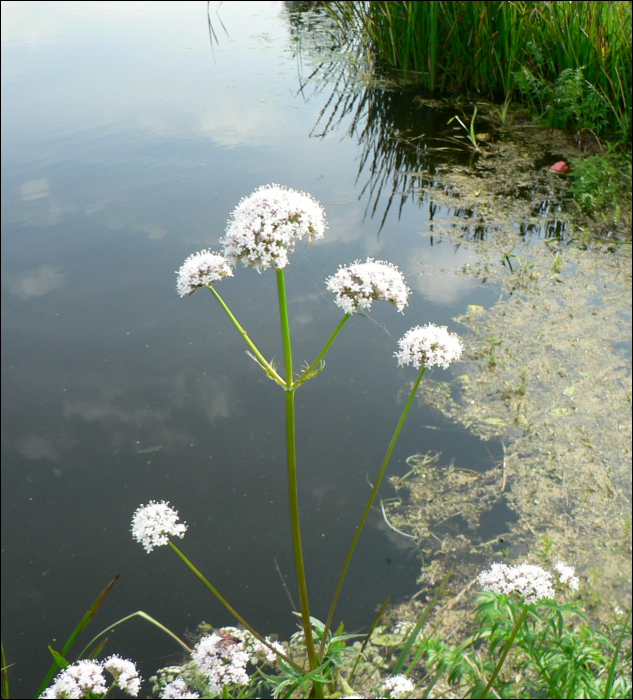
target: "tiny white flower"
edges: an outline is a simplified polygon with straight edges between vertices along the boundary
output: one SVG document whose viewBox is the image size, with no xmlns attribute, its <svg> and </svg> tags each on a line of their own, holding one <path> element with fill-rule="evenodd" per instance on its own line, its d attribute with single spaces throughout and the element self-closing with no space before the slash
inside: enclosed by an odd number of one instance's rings
<svg viewBox="0 0 633 700">
<path fill-rule="evenodd" d="M 133 515 L 131 532 L 135 540 L 142 544 L 149 554 L 155 547 L 167 545 L 171 536 L 183 538 L 187 528 L 186 523 L 179 523 L 178 512 L 169 506 L 169 502 L 158 502 L 150 501 L 148 505 L 139 507 Z"/>
<path fill-rule="evenodd" d="M 104 695 L 108 689 L 102 666 L 99 662 L 88 660 L 81 660 L 65 668 L 56 678 L 54 684 L 45 690 L 40 697 L 46 699 L 69 698 L 84 698 L 93 695 Z"/>
<path fill-rule="evenodd" d="M 233 276 L 233 271 L 227 261 L 221 254 L 206 249 L 193 254 L 187 258 L 177 273 L 177 291 L 181 297 L 191 295 L 198 287 L 206 287 L 228 276 Z"/>
<path fill-rule="evenodd" d="M 200 697 L 199 693 L 189 690 L 184 680 L 180 678 L 178 678 L 165 686 L 160 694 L 160 698 L 166 700 L 192 700 L 199 699 Z"/>
<path fill-rule="evenodd" d="M 227 686 L 249 684 L 250 678 L 245 669 L 250 660 L 249 654 L 245 651 L 242 643 L 214 633 L 200 640 L 193 650 L 192 657 L 207 677 L 211 692 L 215 694 L 219 693 Z"/>
<path fill-rule="evenodd" d="M 277 270 L 283 269 L 289 262 L 288 253 L 293 251 L 297 240 L 307 236 L 309 241 L 322 238 L 326 227 L 324 208 L 311 195 L 278 185 L 272 184 L 261 187 L 248 197 L 241 200 L 231 215 L 222 243 L 224 255 L 231 265 L 235 265 L 240 259 L 245 266 L 256 268 L 258 272 L 271 267 Z"/>
<path fill-rule="evenodd" d="M 528 604 L 535 603 L 542 598 L 554 598 L 555 592 L 552 584 L 553 578 L 551 574 L 538 566 L 525 563 L 517 566 L 509 566 L 504 563 L 492 563 L 491 569 L 481 572 L 478 577 L 478 581 L 484 590 L 496 593 L 509 595 L 516 593 Z"/>
<path fill-rule="evenodd" d="M 277 663 L 278 658 L 277 653 L 265 645 L 258 641 L 254 646 L 254 653 L 258 656 L 263 656 L 269 665 L 273 665 Z M 266 637 L 266 641 L 270 643 L 280 654 L 285 654 L 285 648 L 279 643 Z"/>
<path fill-rule="evenodd" d="M 336 294 L 335 302 L 345 313 L 350 314 L 354 313 L 359 309 L 370 309 L 372 304 L 373 300 L 384 300 L 392 303 L 401 313 L 408 302 L 410 291 L 406 284 L 403 274 L 394 264 L 384 261 L 377 261 L 372 258 L 367 258 L 366 262 L 362 263 L 358 260 L 348 266 L 340 266 L 338 271 L 332 276 L 326 279 L 327 290 Z"/>
<path fill-rule="evenodd" d="M 410 693 L 415 689 L 415 685 L 409 678 L 402 674 L 399 674 L 387 679 L 382 686 L 382 691 L 389 693 L 391 698 L 401 698 Z"/>
<path fill-rule="evenodd" d="M 574 591 L 578 590 L 579 586 L 579 579 L 575 574 L 575 570 L 573 566 L 568 565 L 561 561 L 558 561 L 554 567 L 555 571 L 558 575 L 559 582 Z"/>
<path fill-rule="evenodd" d="M 429 323 L 424 326 L 416 326 L 412 328 L 398 341 L 399 349 L 394 355 L 398 360 L 399 366 L 412 364 L 418 370 L 422 365 L 426 367 L 439 366 L 445 369 L 454 361 L 460 358 L 463 352 L 463 344 L 457 335 L 449 332 L 446 326 L 439 326 Z"/>
<path fill-rule="evenodd" d="M 142 683 L 142 680 L 135 665 L 132 661 L 122 658 L 116 655 L 113 655 L 103 661 L 103 668 L 110 672 L 114 677 L 116 685 L 123 690 L 134 697 L 137 697 Z"/>
</svg>

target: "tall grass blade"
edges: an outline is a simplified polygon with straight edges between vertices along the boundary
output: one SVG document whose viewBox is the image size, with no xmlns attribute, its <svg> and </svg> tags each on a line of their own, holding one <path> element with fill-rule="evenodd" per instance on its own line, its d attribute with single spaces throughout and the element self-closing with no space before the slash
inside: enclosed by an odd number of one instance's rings
<svg viewBox="0 0 633 700">
<path fill-rule="evenodd" d="M 0 649 L 2 668 L 2 697 L 7 700 L 10 698 L 9 689 L 8 668 L 4 649 L 3 640 L 0 640 Z"/>
<path fill-rule="evenodd" d="M 83 649 L 79 656 L 80 659 L 96 641 L 105 634 L 123 623 L 135 617 L 139 617 L 149 622 L 164 632 L 171 637 L 183 647 L 186 652 L 191 653 L 192 649 L 186 644 L 174 633 L 159 622 L 143 611 L 139 610 L 115 622 L 103 630 L 91 640 Z M 90 658 L 94 658 L 95 654 L 93 650 L 90 655 Z M 97 647 L 102 648 L 106 640 Z"/>
<path fill-rule="evenodd" d="M 360 651 L 352 669 L 352 671 L 347 682 L 351 685 L 359 663 L 366 647 L 386 608 L 390 601 L 390 597 L 388 597 L 382 605 L 362 643 Z"/>
<path fill-rule="evenodd" d="M 454 565 L 452 565 L 434 595 L 431 601 L 425 609 L 408 638 L 393 669 L 393 675 L 399 674 L 401 671 L 421 630 L 444 590 L 453 572 Z M 407 669 L 407 676 L 408 674 L 411 669 Z"/>
<path fill-rule="evenodd" d="M 68 640 L 62 649 L 61 655 L 64 659 L 77 638 L 90 621 L 102 604 L 111 589 L 119 578 L 118 574 L 103 590 L 85 614 L 70 636 Z M 35 697 L 39 697 L 46 688 L 53 675 L 59 666 L 56 661 L 47 674 Z"/>
<path fill-rule="evenodd" d="M 613 653 L 613 657 L 609 668 L 609 672 L 605 689 L 604 699 L 608 700 L 611 696 L 617 662 L 625 635 L 629 626 L 629 620 L 631 617 L 631 613 L 629 612 L 627 619 L 624 625 Z"/>
</svg>

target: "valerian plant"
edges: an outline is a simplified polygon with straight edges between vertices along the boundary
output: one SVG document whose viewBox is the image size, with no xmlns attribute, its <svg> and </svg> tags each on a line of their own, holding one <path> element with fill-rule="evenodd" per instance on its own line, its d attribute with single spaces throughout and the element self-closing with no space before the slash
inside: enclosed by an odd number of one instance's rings
<svg viewBox="0 0 633 700">
<path fill-rule="evenodd" d="M 396 357 L 400 365 L 412 364 L 418 371 L 418 376 L 377 476 L 366 507 L 354 534 L 335 591 L 326 622 L 322 623 L 311 616 L 304 562 L 299 512 L 295 419 L 295 392 L 307 381 L 315 377 L 324 368 L 324 357 L 350 317 L 361 310 L 369 310 L 374 301 L 388 301 L 401 313 L 407 305 L 410 291 L 400 270 L 391 263 L 370 258 L 342 267 L 325 281 L 344 314 L 320 353 L 299 374 L 295 375 L 284 270 L 298 241 L 306 237 L 309 242 L 322 238 L 327 227 L 324 208 L 310 195 L 277 185 L 267 185 L 241 200 L 230 217 L 220 252 L 205 250 L 190 256 L 178 271 L 177 290 L 183 298 L 202 288 L 210 290 L 247 344 L 252 355 L 268 377 L 279 385 L 285 393 L 288 494 L 295 570 L 299 591 L 301 627 L 306 653 L 305 667 L 298 664 L 255 630 L 235 611 L 224 597 L 185 556 L 170 538 L 184 535 L 184 525 L 175 523 L 173 510 L 166 504 L 151 503 L 137 510 L 133 524 L 133 536 L 149 551 L 159 544 L 168 544 L 247 630 L 277 657 L 280 672 L 279 686 L 307 687 L 311 696 L 322 697 L 340 689 L 338 669 L 349 635 L 331 634 L 332 622 L 353 552 L 383 477 L 403 424 L 426 368 L 435 365 L 446 367 L 462 355 L 462 342 L 446 328 L 429 324 L 411 329 L 400 341 Z M 216 289 L 217 283 L 230 276 L 239 262 L 261 273 L 273 268 L 276 275 L 284 364 L 283 372 L 265 358 Z M 248 662 L 235 644 L 222 648 L 210 689 L 213 694 L 224 688 L 246 685 L 245 667 Z M 163 528 L 156 520 L 161 511 L 164 518 Z M 206 662 L 207 676 L 211 677 L 211 662 Z M 216 641 L 208 643 L 215 649 Z"/>
<path fill-rule="evenodd" d="M 412 366 L 418 373 L 377 475 L 343 563 L 325 623 L 311 615 L 300 528 L 295 420 L 295 392 L 305 383 L 323 371 L 325 355 L 353 314 L 370 309 L 374 301 L 389 301 L 400 313 L 406 308 L 410 291 L 400 270 L 391 263 L 370 258 L 341 267 L 324 282 L 344 315 L 319 353 L 296 374 L 294 367 L 284 270 L 298 241 L 307 237 L 308 242 L 322 238 L 327 227 L 323 207 L 310 195 L 277 185 L 267 185 L 242 200 L 230 216 L 220 252 L 205 250 L 190 255 L 177 273 L 177 292 L 184 298 L 203 288 L 210 291 L 248 346 L 248 350 L 265 374 L 284 391 L 288 497 L 295 570 L 300 601 L 299 630 L 289 644 L 281 644 L 256 630 L 173 542 L 184 537 L 188 527 L 169 503 L 150 500 L 132 515 L 132 537 L 150 553 L 159 546 L 169 546 L 236 620 L 239 626 L 207 630 L 191 650 L 182 642 L 191 659 L 181 666 L 162 670 L 154 688 L 161 698 L 236 697 L 367 697 L 354 691 L 355 675 L 377 621 L 365 636 L 346 634 L 342 626 L 334 630 L 331 626 L 353 553 L 389 463 L 394 448 L 427 367 L 447 368 L 462 356 L 462 341 L 445 327 L 429 323 L 412 327 L 398 342 L 395 358 L 400 366 Z M 451 684 L 459 674 L 472 697 L 487 697 L 489 693 L 505 696 L 504 664 L 526 673 L 526 678 L 540 674 L 546 686 L 533 685 L 535 696 L 559 686 L 547 641 L 556 633 L 562 640 L 559 608 L 551 601 L 557 585 L 575 589 L 579 583 L 572 568 L 559 562 L 554 575 L 528 563 L 515 567 L 496 563 L 478 579 L 485 592 L 476 613 L 481 630 L 456 653 L 419 633 L 441 589 L 407 639 L 390 675 L 380 666 L 372 687 L 362 686 L 369 697 L 428 697 L 443 673 Z M 284 359 L 282 370 L 264 356 L 215 287 L 233 274 L 238 262 L 259 272 L 275 271 Z M 142 684 L 133 662 L 113 656 L 102 662 L 94 660 L 104 644 L 72 665 L 65 659 L 68 643 L 61 654 L 51 650 L 60 672 L 49 687 L 50 672 L 39 697 L 54 698 L 104 697 L 115 685 L 136 697 Z M 614 671 L 624 633 L 612 656 L 604 697 L 622 688 L 621 676 Z M 487 660 L 480 661 L 475 642 L 489 640 L 491 652 Z M 520 649 L 521 655 L 506 662 L 512 648 Z M 572 647 L 561 643 L 557 648 L 564 657 Z M 539 604 L 553 612 L 544 619 Z M 415 666 L 419 662 L 428 669 L 426 676 Z M 109 686 L 106 671 L 114 677 Z M 468 682 L 474 668 L 476 677 Z"/>
</svg>

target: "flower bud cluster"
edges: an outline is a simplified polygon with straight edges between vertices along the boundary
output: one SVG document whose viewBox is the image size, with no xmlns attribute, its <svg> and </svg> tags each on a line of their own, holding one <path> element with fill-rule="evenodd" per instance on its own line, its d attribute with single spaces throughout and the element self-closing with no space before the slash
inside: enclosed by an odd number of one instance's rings
<svg viewBox="0 0 633 700">
<path fill-rule="evenodd" d="M 392 303 L 401 313 L 407 304 L 410 291 L 405 282 L 403 275 L 397 267 L 391 263 L 367 258 L 366 262 L 362 263 L 358 260 L 348 266 L 341 266 L 337 272 L 326 280 L 327 289 L 336 295 L 335 303 L 347 314 L 355 313 L 359 309 L 370 310 L 373 300 L 384 300 Z"/>
<path fill-rule="evenodd" d="M 245 266 L 254 267 L 259 272 L 271 267 L 277 270 L 285 268 L 289 262 L 288 253 L 294 250 L 296 241 L 306 237 L 310 240 L 322 238 L 326 227 L 324 210 L 320 203 L 309 194 L 273 184 L 261 187 L 248 197 L 242 199 L 231 215 L 222 243 L 224 255 L 229 263 L 235 265 L 240 259 Z"/>
<path fill-rule="evenodd" d="M 502 563 L 494 562 L 490 569 L 482 572 L 478 575 L 478 580 L 483 590 L 506 595 L 517 594 L 526 604 L 532 604 L 543 598 L 555 598 L 554 575 L 539 566 L 526 563 L 515 566 L 510 566 Z M 567 565 L 562 562 L 558 562 L 555 569 L 558 575 L 558 581 L 572 590 L 578 590 L 578 581 L 573 567 Z"/>
<path fill-rule="evenodd" d="M 133 538 L 141 544 L 149 554 L 155 547 L 167 545 L 170 537 L 176 537 L 183 538 L 187 528 L 187 524 L 178 522 L 179 518 L 177 511 L 169 506 L 169 502 L 160 502 L 150 501 L 148 505 L 142 505 L 134 512 L 131 529 Z"/>
<path fill-rule="evenodd" d="M 186 259 L 178 272 L 177 291 L 181 297 L 192 294 L 198 287 L 206 287 L 228 276 L 233 276 L 233 271 L 225 258 L 221 254 L 206 250 L 194 253 Z"/>
<path fill-rule="evenodd" d="M 250 660 L 250 656 L 244 649 L 244 645 L 240 641 L 229 639 L 214 633 L 200 640 L 193 650 L 192 657 L 208 679 L 211 693 L 215 695 L 221 692 L 227 686 L 248 684 L 250 677 L 246 671 L 246 667 Z"/>
<path fill-rule="evenodd" d="M 326 228 L 325 211 L 319 202 L 308 194 L 278 185 L 272 184 L 258 188 L 251 196 L 242 199 L 232 213 L 228 223 L 224 238 L 220 240 L 223 246 L 222 254 L 205 250 L 191 255 L 178 271 L 177 290 L 180 296 L 191 295 L 198 287 L 207 287 L 227 276 L 233 276 L 232 268 L 240 261 L 246 266 L 255 268 L 259 272 L 271 267 L 277 270 L 285 268 L 289 262 L 288 253 L 293 251 L 297 240 L 307 237 L 309 241 L 323 237 Z"/>
<path fill-rule="evenodd" d="M 56 677 L 54 683 L 44 691 L 40 697 L 48 699 L 67 698 L 80 698 L 98 696 L 104 696 L 110 689 L 104 671 L 110 672 L 114 678 L 113 686 L 117 686 L 134 697 L 138 696 L 142 682 L 135 665 L 133 662 L 113 655 L 101 662 L 92 660 L 81 660 L 67 667 Z"/>
<path fill-rule="evenodd" d="M 460 358 L 463 352 L 463 345 L 458 336 L 449 332 L 446 326 L 439 326 L 429 323 L 424 326 L 416 326 L 412 328 L 398 341 L 399 349 L 395 354 L 400 366 L 411 364 L 418 370 L 421 366 L 430 367 L 437 365 L 445 369 L 454 361 Z"/>
</svg>

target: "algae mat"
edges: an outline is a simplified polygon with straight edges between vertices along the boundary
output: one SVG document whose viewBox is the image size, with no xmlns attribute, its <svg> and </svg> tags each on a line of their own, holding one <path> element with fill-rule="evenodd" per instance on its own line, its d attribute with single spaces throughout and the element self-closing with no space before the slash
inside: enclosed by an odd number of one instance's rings
<svg viewBox="0 0 633 700">
<path fill-rule="evenodd" d="M 423 382 L 420 397 L 485 440 L 502 440 L 505 457 L 485 475 L 469 471 L 468 465 L 441 465 L 441 457 L 422 454 L 410 456 L 411 471 L 405 479 L 392 480 L 400 498 L 386 504 L 385 515 L 392 526 L 416 540 L 422 554 L 421 599 L 440 581 L 450 562 L 457 562 L 451 594 L 472 589 L 468 582 L 494 559 L 527 560 L 550 565 L 560 558 L 576 566 L 584 585 L 584 599 L 597 616 L 631 605 L 631 246 L 594 240 L 591 221 L 571 218 L 566 179 L 543 171 L 542 164 L 560 156 L 572 162 L 583 156 L 560 132 L 528 130 L 491 146 L 473 165 L 457 167 L 449 163 L 432 173 L 417 173 L 420 195 L 446 214 L 436 218 L 432 233 L 473 251 L 473 261 L 459 272 L 499 285 L 500 299 L 489 309 L 470 305 L 458 319 L 467 353 L 452 382 Z M 486 543 L 478 530 L 482 518 L 501 508 L 509 508 L 503 532 Z M 617 221 L 613 227 L 618 236 L 627 235 L 626 226 Z M 395 617 L 410 617 L 404 606 Z"/>
</svg>

